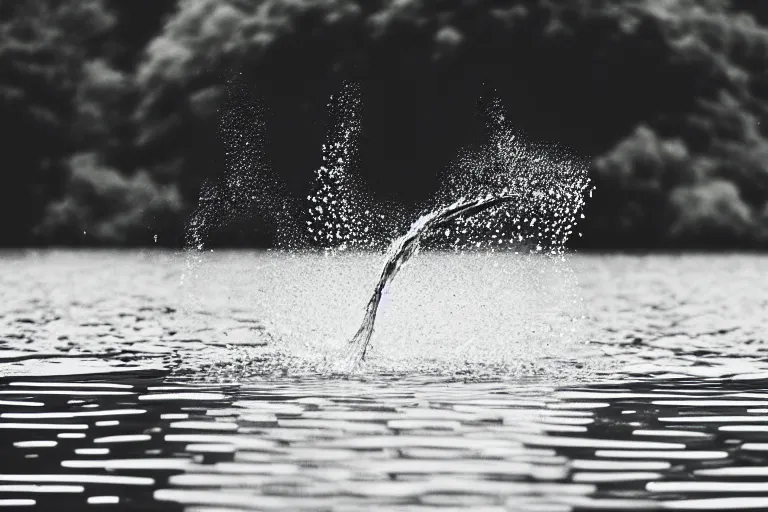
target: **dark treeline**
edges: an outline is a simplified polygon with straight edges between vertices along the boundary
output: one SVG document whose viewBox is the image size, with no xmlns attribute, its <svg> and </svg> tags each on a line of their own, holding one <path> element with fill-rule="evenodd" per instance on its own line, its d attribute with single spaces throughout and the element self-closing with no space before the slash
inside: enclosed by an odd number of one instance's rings
<svg viewBox="0 0 768 512">
<path fill-rule="evenodd" d="M 475 142 L 482 129 L 477 100 L 494 93 L 502 98 L 514 123 L 534 139 L 560 142 L 591 158 L 595 193 L 588 206 L 578 246 L 601 248 L 768 248 L 768 123 L 768 43 L 768 6 L 758 0 L 173 0 L 0 0 L 0 123 L 3 135 L 5 177 L 0 188 L 1 244 L 137 245 L 146 244 L 181 245 L 186 220 L 195 206 L 202 181 L 219 173 L 226 160 L 219 127 L 228 80 L 235 76 L 266 106 L 266 149 L 270 165 L 296 195 L 305 194 L 319 162 L 328 124 L 327 101 L 345 79 L 360 80 L 363 100 L 360 172 L 376 198 L 410 204 L 426 200 L 436 189 L 439 175 L 461 147 Z M 231 229 L 221 243 L 269 246 L 272 234 L 256 219 Z"/>
</svg>

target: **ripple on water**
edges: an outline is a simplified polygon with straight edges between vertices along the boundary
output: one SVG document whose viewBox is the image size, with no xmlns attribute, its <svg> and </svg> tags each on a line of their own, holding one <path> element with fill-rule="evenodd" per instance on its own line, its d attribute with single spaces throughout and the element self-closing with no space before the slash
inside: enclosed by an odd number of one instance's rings
<svg viewBox="0 0 768 512">
<path fill-rule="evenodd" d="M 756 465 L 761 443 L 721 443 L 720 433 L 741 434 L 763 425 L 728 421 L 752 415 L 719 416 L 723 421 L 689 422 L 688 417 L 710 418 L 726 392 L 713 386 L 701 404 L 662 404 L 655 393 L 639 380 L 637 393 L 625 382 L 621 391 L 606 389 L 546 389 L 510 381 L 493 383 L 423 382 L 419 387 L 400 379 L 383 382 L 316 380 L 276 380 L 243 386 L 184 383 L 151 384 L 169 377 L 149 374 L 144 383 L 134 377 L 129 394 L 95 394 L 73 402 L 66 395 L 46 394 L 51 390 L 101 389 L 86 382 L 56 382 L 54 386 L 13 384 L 28 391 L 0 409 L 0 426 L 5 426 L 11 455 L 0 478 L 0 486 L 14 499 L 35 501 L 27 507 L 52 507 L 56 496 L 86 506 L 141 502 L 149 508 L 175 503 L 193 510 L 211 509 L 337 510 L 376 507 L 452 507 L 457 510 L 574 510 L 716 509 L 760 508 L 766 464 Z M 580 431 L 552 431 L 551 427 L 579 427 Z M 674 428 L 682 418 L 693 430 Z M 23 404 L 28 401 L 44 404 L 32 409 Z M 663 406 L 662 415 L 647 414 Z"/>
<path fill-rule="evenodd" d="M 633 277 L 654 269 L 659 260 L 612 260 L 596 270 L 586 259 L 585 288 L 594 287 L 589 320 L 600 327 L 590 334 L 612 360 L 642 373 L 602 383 L 594 372 L 576 372 L 570 361 L 543 358 L 516 372 L 482 362 L 444 368 L 425 357 L 439 345 L 416 346 L 422 357 L 404 371 L 383 365 L 343 378 L 318 375 L 315 367 L 288 356 L 264 357 L 265 328 L 245 308 L 216 303 L 215 288 L 209 305 L 187 317 L 172 309 L 156 265 L 141 265 L 124 283 L 105 260 L 69 261 L 49 284 L 22 267 L 0 274 L 5 309 L 0 311 L 0 352 L 7 349 L 0 386 L 0 424 L 3 456 L 0 462 L 0 506 L 41 510 L 115 509 L 208 511 L 220 510 L 509 510 L 513 511 L 632 510 L 762 510 L 766 508 L 768 376 L 761 340 L 765 320 L 751 323 L 738 312 L 750 306 L 731 292 L 750 261 L 699 262 L 727 278 L 692 294 L 678 286 L 702 281 L 672 260 L 663 263 L 683 276 L 669 285 L 667 275 L 650 285 Z M 223 279 L 216 286 L 249 304 L 252 282 L 234 283 Z M 718 319 L 744 319 L 740 327 L 719 334 Z M 300 260 L 269 278 L 275 281 L 308 264 Z M 234 257 L 233 273 L 243 277 L 251 264 Z M 392 310 L 420 329 L 414 312 Z M 288 282 L 281 300 L 304 291 Z M 289 301 L 270 311 L 291 313 Z M 83 297 L 61 296 L 70 287 Z M 99 282 L 81 276 L 102 272 Z M 102 290 L 108 278 L 121 282 Z M 18 296 L 5 290 L 28 290 Z M 708 309 L 714 298 L 720 309 Z M 360 319 L 350 310 L 350 323 Z M 338 292 L 332 285 L 323 296 Z"/>
</svg>

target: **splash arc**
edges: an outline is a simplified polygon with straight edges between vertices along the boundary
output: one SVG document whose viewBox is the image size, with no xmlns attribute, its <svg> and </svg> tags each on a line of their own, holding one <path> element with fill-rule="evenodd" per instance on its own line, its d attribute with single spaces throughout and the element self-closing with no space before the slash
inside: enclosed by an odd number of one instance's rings
<svg viewBox="0 0 768 512">
<path fill-rule="evenodd" d="M 404 264 L 417 253 L 423 236 L 434 229 L 443 226 L 460 217 L 467 218 L 497 206 L 512 202 L 520 198 L 520 193 L 505 192 L 500 194 L 468 199 L 462 198 L 436 211 L 424 215 L 415 221 L 407 232 L 392 243 L 387 253 L 387 258 L 380 274 L 379 279 L 365 308 L 365 314 L 361 325 L 349 343 L 354 345 L 355 361 L 364 361 L 370 343 L 378 310 L 385 288 L 395 277 Z"/>
</svg>

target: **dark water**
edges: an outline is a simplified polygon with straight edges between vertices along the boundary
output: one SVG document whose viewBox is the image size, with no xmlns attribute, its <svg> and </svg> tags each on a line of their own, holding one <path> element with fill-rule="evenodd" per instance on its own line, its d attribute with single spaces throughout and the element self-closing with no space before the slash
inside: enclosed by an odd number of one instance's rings
<svg viewBox="0 0 768 512">
<path fill-rule="evenodd" d="M 477 359 L 465 365 L 429 365 L 430 354 L 413 347 L 408 357 L 388 369 L 382 365 L 349 377 L 317 375 L 290 357 L 270 354 L 269 347 L 284 341 L 261 316 L 286 320 L 295 304 L 279 305 L 297 293 L 289 273 L 311 288 L 319 277 L 295 271 L 308 260 L 286 262 L 246 253 L 229 254 L 203 264 L 193 287 L 177 286 L 185 262 L 172 254 L 78 253 L 12 253 L 3 259 L 0 320 L 0 447 L 0 505 L 19 510 L 553 510 L 762 510 L 768 508 L 768 377 L 765 258 L 753 256 L 578 257 L 572 263 L 587 314 L 578 331 L 592 342 L 581 351 L 564 342 L 561 351 L 525 348 L 525 364 L 504 367 Z M 401 317 L 391 314 L 419 333 L 418 316 Z M 312 318 L 308 298 L 297 315 Z M 327 286 L 333 290 L 346 274 L 340 271 Z M 317 305 L 319 318 L 337 305 Z M 276 297 L 265 310 L 259 297 Z M 531 309 L 542 304 L 527 293 Z M 472 308 L 484 307 L 479 294 Z M 436 304 L 453 307 L 447 298 Z M 361 311 L 362 299 L 350 311 Z"/>
</svg>

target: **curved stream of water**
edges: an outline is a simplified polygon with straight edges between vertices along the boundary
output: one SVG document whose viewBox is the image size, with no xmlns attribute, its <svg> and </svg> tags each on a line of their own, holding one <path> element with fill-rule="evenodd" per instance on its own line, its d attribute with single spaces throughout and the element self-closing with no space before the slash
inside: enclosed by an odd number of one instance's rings
<svg viewBox="0 0 768 512">
<path fill-rule="evenodd" d="M 463 198 L 438 210 L 422 216 L 414 223 L 406 234 L 394 241 L 390 247 L 386 261 L 372 295 L 367 304 L 364 318 L 360 327 L 350 342 L 355 345 L 358 360 L 364 360 L 373 333 L 376 316 L 383 293 L 388 283 L 392 281 L 404 264 L 418 251 L 419 243 L 423 236 L 431 230 L 446 224 L 461 216 L 471 216 L 519 198 L 519 194 L 505 191 L 501 194 L 482 198 L 468 199 Z"/>
</svg>

